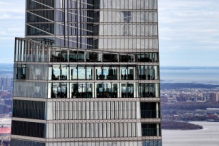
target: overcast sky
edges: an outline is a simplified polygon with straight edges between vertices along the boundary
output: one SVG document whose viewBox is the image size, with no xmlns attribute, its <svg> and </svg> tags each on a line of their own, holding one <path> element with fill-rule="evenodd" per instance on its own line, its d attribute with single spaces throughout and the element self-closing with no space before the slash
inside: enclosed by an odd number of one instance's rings
<svg viewBox="0 0 219 146">
<path fill-rule="evenodd" d="M 218 0 L 159 0 L 159 27 L 160 49 L 160 58 L 161 66 L 219 66 L 219 4 Z M 14 37 L 24 37 L 24 21 L 25 0 L 0 0 L 0 63 L 12 63 L 13 61 Z"/>
</svg>

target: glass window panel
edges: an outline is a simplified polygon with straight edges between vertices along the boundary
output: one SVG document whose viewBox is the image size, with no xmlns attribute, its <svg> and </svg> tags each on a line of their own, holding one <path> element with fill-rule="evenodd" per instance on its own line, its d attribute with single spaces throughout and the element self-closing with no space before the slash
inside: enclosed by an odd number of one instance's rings
<svg viewBox="0 0 219 146">
<path fill-rule="evenodd" d="M 117 80 L 117 68 L 115 67 L 96 67 L 96 79 L 99 80 Z"/>
<path fill-rule="evenodd" d="M 51 57 L 50 61 L 53 62 L 61 62 L 61 52 L 59 51 L 52 50 L 51 53 Z"/>
<path fill-rule="evenodd" d="M 67 87 L 67 83 L 52 83 L 52 87 L 50 88 L 52 88 L 51 92 L 52 90 L 51 97 L 52 98 L 67 98 L 67 91 L 68 91 Z"/>
<path fill-rule="evenodd" d="M 157 84 L 143 83 L 139 83 L 138 89 L 139 95 L 139 97 L 143 98 L 152 97 L 159 97 L 159 85 Z"/>
<path fill-rule="evenodd" d="M 118 97 L 117 92 L 117 84 L 109 83 L 96 83 L 96 94 L 97 98 L 116 98 Z"/>
<path fill-rule="evenodd" d="M 71 66 L 70 69 L 71 76 L 71 80 L 77 80 L 78 78 L 78 73 L 77 66 Z"/>
<path fill-rule="evenodd" d="M 71 98 L 92 98 L 93 96 L 93 85 L 89 83 L 72 83 L 71 86 Z"/>
<path fill-rule="evenodd" d="M 134 84 L 122 84 L 121 87 L 121 97 L 124 98 L 134 98 Z"/>
<path fill-rule="evenodd" d="M 84 57 L 85 59 L 84 52 L 80 51 L 82 52 L 78 52 L 78 62 L 84 62 Z"/>
<path fill-rule="evenodd" d="M 69 61 L 72 62 L 76 62 L 77 60 L 77 52 L 75 51 L 70 51 L 69 56 Z"/>
<path fill-rule="evenodd" d="M 158 67 L 156 66 L 138 66 L 138 73 L 139 79 L 144 80 L 152 80 L 159 79 Z"/>
<path fill-rule="evenodd" d="M 86 68 L 84 67 L 79 67 L 77 68 L 78 70 L 78 79 L 83 79 L 81 80 L 86 79 L 86 70 L 85 72 Z"/>
<path fill-rule="evenodd" d="M 53 32 L 55 30 L 51 30 L 49 31 L 53 31 L 51 32 L 53 33 L 45 31 L 45 29 L 48 29 L 46 27 L 42 26 L 37 26 L 37 27 L 30 25 L 26 25 L 27 32 L 26 30 L 27 34 L 25 35 L 51 35 L 55 32 Z M 51 26 L 47 26 L 48 28 Z M 54 29 L 54 26 L 53 27 Z"/>
<path fill-rule="evenodd" d="M 52 80 L 60 80 L 60 75 L 61 71 L 60 70 L 60 66 L 58 65 L 53 65 L 52 72 Z"/>
<path fill-rule="evenodd" d="M 134 58 L 134 56 L 132 55 L 127 55 L 123 54 L 125 55 L 122 54 L 120 55 L 119 56 L 119 61 L 122 62 L 133 62 Z"/>
<path fill-rule="evenodd" d="M 61 73 L 60 78 L 61 80 L 65 80 L 69 79 L 69 75 L 67 74 L 69 74 L 69 70 L 68 66 L 64 65 L 62 65 L 61 68 Z"/>
<path fill-rule="evenodd" d="M 27 11 L 27 22 L 45 22 L 54 21 L 54 11 L 52 10 L 44 11 L 40 10 L 42 11 Z"/>
<path fill-rule="evenodd" d="M 37 65 L 39 64 L 35 64 L 33 65 L 25 65 L 27 66 L 26 69 L 27 73 L 26 76 L 27 74 L 27 79 L 34 80 L 47 80 L 48 74 L 48 66 L 46 65 L 41 65 L 43 64 Z"/>
<path fill-rule="evenodd" d="M 86 79 L 89 80 L 93 79 L 93 71 L 94 67 L 87 67 L 86 70 Z"/>
<path fill-rule="evenodd" d="M 103 62 L 118 62 L 118 55 L 116 54 L 103 54 Z"/>
<path fill-rule="evenodd" d="M 140 54 L 136 54 L 136 61 L 139 62 L 158 62 L 158 53 L 144 53 Z"/>
<path fill-rule="evenodd" d="M 156 111 L 156 103 L 152 103 L 142 102 L 140 103 L 141 111 L 141 118 L 156 118 L 156 116 L 157 112 L 158 112 L 160 111 Z"/>
<path fill-rule="evenodd" d="M 142 136 L 157 136 L 157 124 L 144 124 L 143 122 L 142 127 Z M 151 146 L 151 142 L 152 142 L 153 145 L 153 141 L 151 141 L 150 142 L 150 146 Z"/>
<path fill-rule="evenodd" d="M 120 75 L 121 80 L 133 80 L 134 78 L 134 67 L 121 67 L 120 70 L 121 77 Z"/>
<path fill-rule="evenodd" d="M 25 118 L 38 119 L 44 120 L 46 119 L 45 108 L 45 102 L 35 101 L 16 100 L 13 100 L 13 117 Z"/>
<path fill-rule="evenodd" d="M 62 62 L 67 62 L 68 60 L 68 58 L 67 51 L 61 51 L 61 57 L 60 55 L 61 61 Z"/>
<path fill-rule="evenodd" d="M 86 55 L 86 62 L 101 62 L 101 54 L 96 52 L 87 52 Z"/>
<path fill-rule="evenodd" d="M 26 70 L 26 65 L 17 65 L 19 66 L 15 67 L 15 75 L 16 79 L 26 79 L 26 72 L 27 68 Z"/>
<path fill-rule="evenodd" d="M 14 82 L 14 89 L 13 96 L 16 97 L 26 97 L 33 98 L 31 97 L 38 98 L 47 98 L 47 84 L 42 82 Z"/>
<path fill-rule="evenodd" d="M 35 142 L 31 141 L 27 141 L 21 140 L 11 139 L 11 145 L 16 146 L 37 146 L 35 145 L 40 146 L 46 146 L 45 143 Z"/>
</svg>

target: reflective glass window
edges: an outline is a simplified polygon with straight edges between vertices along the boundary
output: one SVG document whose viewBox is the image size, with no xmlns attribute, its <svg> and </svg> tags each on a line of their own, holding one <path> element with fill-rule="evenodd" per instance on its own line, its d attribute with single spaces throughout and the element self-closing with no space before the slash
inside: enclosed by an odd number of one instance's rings
<svg viewBox="0 0 219 146">
<path fill-rule="evenodd" d="M 142 136 L 157 136 L 157 124 L 147 124 L 143 123 L 142 126 Z"/>
<path fill-rule="evenodd" d="M 67 51 L 61 51 L 61 57 L 60 55 L 61 61 L 62 62 L 68 62 L 68 58 Z"/>
<path fill-rule="evenodd" d="M 85 57 L 84 52 L 80 51 L 82 52 L 78 52 L 78 62 L 84 62 Z"/>
<path fill-rule="evenodd" d="M 44 120 L 45 118 L 45 102 L 35 101 L 18 100 L 13 100 L 13 117 L 24 118 L 39 119 Z"/>
<path fill-rule="evenodd" d="M 55 44 L 55 38 L 53 37 L 45 37 L 41 38 L 31 38 L 34 40 L 43 44 L 50 45 L 50 46 L 54 46 Z M 45 62 L 47 59 L 46 57 L 47 57 L 45 54 Z"/>
<path fill-rule="evenodd" d="M 27 97 L 32 98 L 30 97 L 39 98 L 46 98 L 48 97 L 47 90 L 47 84 L 44 82 L 14 82 L 13 96 L 16 97 Z"/>
<path fill-rule="evenodd" d="M 156 111 L 156 103 L 152 103 L 142 102 L 140 103 L 141 113 L 141 118 L 156 118 L 156 114 L 160 113 L 158 112 L 160 111 Z"/>
<path fill-rule="evenodd" d="M 70 68 L 71 80 L 78 80 L 76 79 L 81 80 L 85 80 L 85 79 L 89 80 L 93 79 L 93 67 L 85 66 L 71 66 Z"/>
<path fill-rule="evenodd" d="M 69 56 L 69 61 L 72 62 L 84 62 L 85 61 L 85 57 L 84 52 L 80 51 L 81 52 L 74 51 L 70 51 Z"/>
<path fill-rule="evenodd" d="M 93 79 L 93 68 L 95 67 L 86 67 L 86 79 L 89 80 Z"/>
<path fill-rule="evenodd" d="M 69 56 L 69 61 L 72 62 L 76 62 L 77 60 L 77 52 L 75 51 L 70 51 Z"/>
<path fill-rule="evenodd" d="M 121 70 L 120 73 L 121 80 L 133 80 L 134 78 L 134 69 L 136 68 L 132 67 L 121 67 L 120 70 Z"/>
<path fill-rule="evenodd" d="M 27 9 L 47 9 L 51 7 L 54 7 L 54 0 L 50 1 L 46 0 L 39 0 L 35 1 L 31 0 L 28 0 L 27 3 Z"/>
<path fill-rule="evenodd" d="M 22 140 L 11 139 L 11 146 L 46 146 L 45 143 L 36 142 L 32 141 L 28 141 Z"/>
<path fill-rule="evenodd" d="M 138 88 L 139 93 L 139 97 L 158 97 L 159 96 L 158 93 L 159 95 L 158 91 L 159 93 L 158 89 L 159 91 L 158 86 L 157 84 L 140 83 L 139 84 L 139 90 Z"/>
<path fill-rule="evenodd" d="M 27 78 L 27 79 L 32 80 L 47 80 L 48 78 L 48 65 L 36 64 L 27 64 L 26 66 L 27 74 L 26 72 Z"/>
<path fill-rule="evenodd" d="M 138 66 L 138 76 L 140 80 L 152 80 L 159 79 L 158 66 Z"/>
<path fill-rule="evenodd" d="M 38 27 L 40 28 L 35 27 L 31 25 L 27 25 L 26 27 L 27 31 L 26 30 L 28 36 L 29 35 L 53 35 L 51 33 L 43 30 L 43 29 L 47 29 L 46 28 L 39 26 Z"/>
<path fill-rule="evenodd" d="M 31 137 L 45 138 L 46 131 L 45 127 L 46 128 L 45 124 L 43 123 L 26 122 L 22 121 L 12 121 L 12 132 L 10 132 L 14 135 L 28 136 Z"/>
<path fill-rule="evenodd" d="M 124 22 L 127 23 L 131 21 L 132 16 L 131 15 L 131 11 L 123 11 L 124 19 L 123 23 Z"/>
<path fill-rule="evenodd" d="M 61 75 L 60 65 L 53 65 L 52 70 L 52 80 L 60 80 L 60 73 Z"/>
<path fill-rule="evenodd" d="M 158 54 L 156 53 L 146 53 L 142 54 L 137 54 L 136 57 L 136 61 L 139 62 L 158 62 Z"/>
<path fill-rule="evenodd" d="M 103 62 L 118 62 L 118 55 L 116 54 L 103 54 Z"/>
<path fill-rule="evenodd" d="M 71 86 L 71 98 L 92 98 L 93 96 L 93 85 L 89 83 L 72 83 Z"/>
<path fill-rule="evenodd" d="M 71 80 L 77 80 L 78 78 L 78 71 L 77 66 L 71 66 L 70 69 L 71 76 Z"/>
<path fill-rule="evenodd" d="M 134 60 L 134 56 L 130 55 L 119 55 L 119 61 L 122 62 L 133 62 Z"/>
<path fill-rule="evenodd" d="M 95 68 L 96 70 L 96 79 L 99 80 L 117 80 L 117 68 L 115 67 L 97 67 Z"/>
<path fill-rule="evenodd" d="M 86 67 L 82 67 L 78 66 L 78 79 L 82 79 L 82 80 L 86 79 Z"/>
<path fill-rule="evenodd" d="M 27 22 L 45 22 L 54 21 L 54 10 L 43 10 L 39 11 L 27 11 Z"/>
<path fill-rule="evenodd" d="M 92 52 L 87 52 L 86 55 L 86 62 L 100 62 L 101 60 L 101 54 L 100 53 Z"/>
<path fill-rule="evenodd" d="M 61 62 L 61 52 L 59 51 L 52 50 L 51 52 L 51 56 L 50 61 L 53 62 Z"/>
<path fill-rule="evenodd" d="M 61 65 L 61 72 L 60 79 L 63 80 L 67 80 L 69 76 L 68 73 L 69 75 L 69 67 L 66 65 Z"/>
<path fill-rule="evenodd" d="M 117 92 L 117 84 L 109 83 L 97 83 L 96 86 L 96 94 L 97 98 L 116 98 L 118 97 Z"/>
<path fill-rule="evenodd" d="M 67 98 L 67 83 L 52 83 L 52 85 L 51 89 L 52 87 L 51 92 L 51 98 Z"/>
<path fill-rule="evenodd" d="M 134 98 L 134 84 L 121 84 L 121 97 L 124 98 Z"/>
<path fill-rule="evenodd" d="M 15 69 L 14 73 L 15 75 L 15 79 L 26 79 L 27 78 L 26 73 L 26 65 L 15 65 Z"/>
</svg>

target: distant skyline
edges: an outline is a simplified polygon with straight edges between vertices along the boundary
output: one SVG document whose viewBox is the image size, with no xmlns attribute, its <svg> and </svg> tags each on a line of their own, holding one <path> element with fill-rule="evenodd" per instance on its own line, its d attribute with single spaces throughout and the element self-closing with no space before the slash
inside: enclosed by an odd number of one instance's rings
<svg viewBox="0 0 219 146">
<path fill-rule="evenodd" d="M 210 0 L 206 1 L 200 0 L 159 0 L 159 24 L 160 46 L 160 52 L 161 66 L 219 66 L 218 56 L 219 52 L 219 17 L 218 0 Z M 25 7 L 25 0 L 0 0 L 0 63 L 13 63 L 14 37 L 24 37 Z"/>
</svg>

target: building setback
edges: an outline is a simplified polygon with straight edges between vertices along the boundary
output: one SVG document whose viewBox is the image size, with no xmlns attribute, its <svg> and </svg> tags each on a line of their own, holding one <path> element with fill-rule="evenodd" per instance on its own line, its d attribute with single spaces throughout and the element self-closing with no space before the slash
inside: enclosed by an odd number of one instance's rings
<svg viewBox="0 0 219 146">
<path fill-rule="evenodd" d="M 161 146 L 160 105 L 160 98 L 158 26 L 158 19 L 157 0 L 26 0 L 26 38 L 15 38 L 14 78 L 13 109 L 11 144 L 13 146 L 130 146 Z"/>
</svg>

